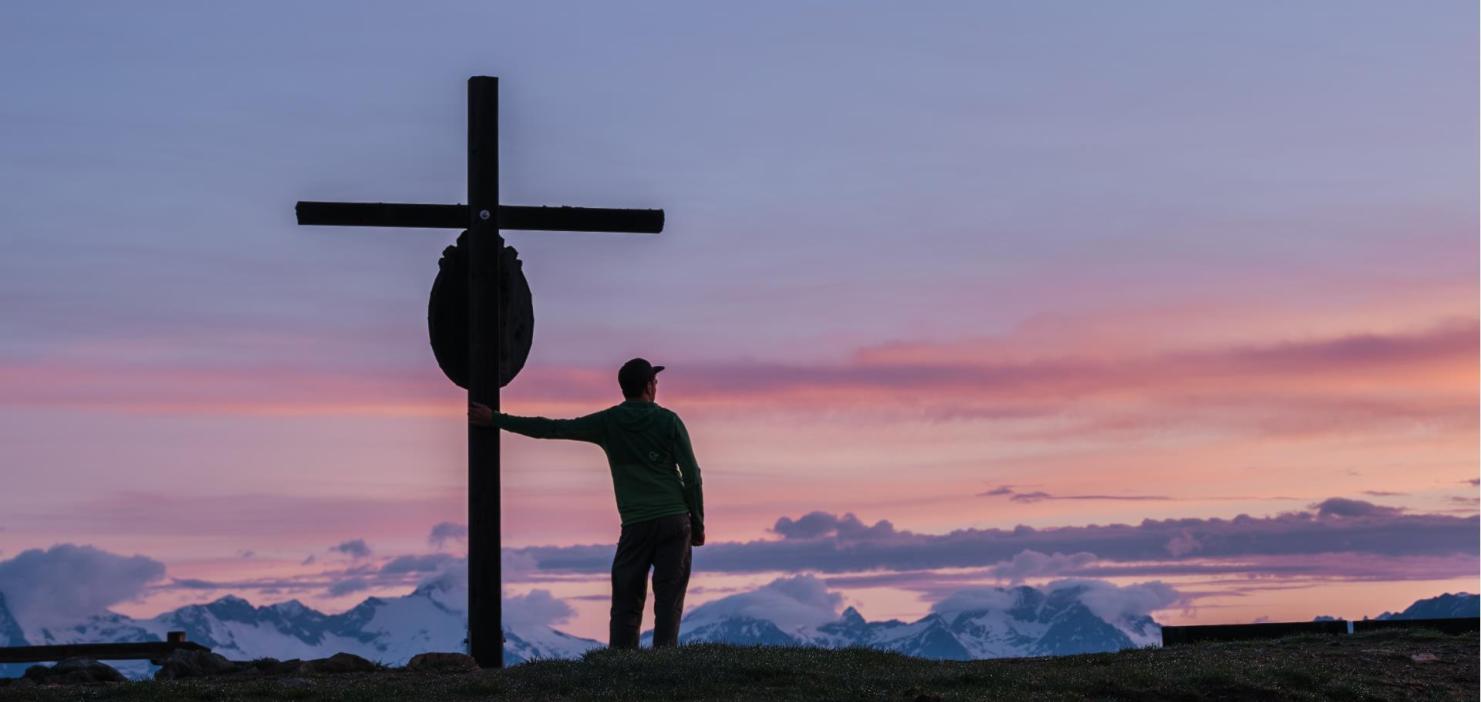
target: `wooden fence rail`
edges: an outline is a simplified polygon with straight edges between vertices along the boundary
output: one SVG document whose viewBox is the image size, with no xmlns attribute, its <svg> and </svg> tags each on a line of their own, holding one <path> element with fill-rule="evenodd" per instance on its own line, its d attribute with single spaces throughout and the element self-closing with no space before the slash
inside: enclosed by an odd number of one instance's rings
<svg viewBox="0 0 1481 702">
<path fill-rule="evenodd" d="M 1269 639 L 1302 634 L 1319 634 L 1334 635 L 1356 633 L 1384 629 L 1429 629 L 1451 634 L 1479 631 L 1481 618 L 1450 618 L 1446 619 L 1399 619 L 1354 621 L 1334 620 L 1223 625 L 1162 626 L 1162 640 L 1164 647 L 1206 641 L 1224 641 Z"/>
<path fill-rule="evenodd" d="M 92 643 L 12 647 L 0 647 L 0 663 L 16 663 L 57 661 L 77 657 L 98 660 L 140 660 L 161 661 L 177 650 L 210 651 L 208 647 L 186 640 L 185 632 L 169 632 L 165 641 L 118 643 Z"/>
</svg>

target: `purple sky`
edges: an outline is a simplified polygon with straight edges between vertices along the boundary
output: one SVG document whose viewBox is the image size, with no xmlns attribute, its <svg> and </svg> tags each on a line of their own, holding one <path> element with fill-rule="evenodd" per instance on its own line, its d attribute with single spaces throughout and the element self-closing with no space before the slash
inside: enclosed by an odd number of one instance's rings
<svg viewBox="0 0 1481 702">
<path fill-rule="evenodd" d="M 506 203 L 666 208 L 662 236 L 511 232 L 534 291 L 537 326 L 529 366 L 507 392 L 509 410 L 574 415 L 613 401 L 612 369 L 635 354 L 670 366 L 660 400 L 687 417 L 706 474 L 720 542 L 777 541 L 777 519 L 846 512 L 920 536 L 970 529 L 1138 524 L 1144 519 L 1272 519 L 1337 498 L 1370 500 L 1417 518 L 1464 519 L 1475 510 L 1477 262 L 1477 9 L 1474 3 L 1293 3 L 751 3 L 723 8 L 685 3 L 300 3 L 5 6 L 0 12 L 0 535 L 0 562 L 25 549 L 75 542 L 160 559 L 174 578 L 299 578 L 337 544 L 365 538 L 372 559 L 422 554 L 434 524 L 464 522 L 460 394 L 440 378 L 425 339 L 425 299 L 450 232 L 295 227 L 295 200 L 459 202 L 464 198 L 465 78 L 500 76 L 503 199 Z M 506 524 L 511 545 L 560 549 L 612 542 L 616 517 L 600 456 L 584 448 L 507 439 Z M 1355 614 L 1402 606 L 1436 585 L 1395 586 L 1416 562 L 1383 550 L 1383 586 L 1342 595 Z M 1275 593 L 1254 605 L 1295 614 L 1317 598 Z M 898 595 L 873 600 L 901 617 L 928 606 Z M 1476 566 L 1473 552 L 1433 573 L 1447 583 Z M 1351 555 L 1328 548 L 1325 561 L 1357 583 Z M 1413 557 L 1440 560 L 1475 543 L 1448 542 Z M 319 591 L 292 593 L 333 606 L 349 601 Z"/>
</svg>

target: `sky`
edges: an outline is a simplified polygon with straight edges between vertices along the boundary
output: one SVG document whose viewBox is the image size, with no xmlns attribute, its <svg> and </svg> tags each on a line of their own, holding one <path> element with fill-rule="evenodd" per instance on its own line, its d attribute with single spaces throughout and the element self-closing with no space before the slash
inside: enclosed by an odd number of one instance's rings
<svg viewBox="0 0 1481 702">
<path fill-rule="evenodd" d="M 561 418 L 619 402 L 615 368 L 634 355 L 665 365 L 657 400 L 685 418 L 704 474 L 709 544 L 697 550 L 689 606 L 803 576 L 870 618 L 918 618 L 963 589 L 1076 578 L 1165 586 L 1153 616 L 1172 624 L 1373 615 L 1446 591 L 1477 591 L 1478 345 L 1477 9 L 1474 3 L 1341 2 L 1145 3 L 494 3 L 6 4 L 0 24 L 0 583 L 35 591 L 59 572 L 85 583 L 70 606 L 145 615 L 234 592 L 260 604 L 293 598 L 335 612 L 374 594 L 397 595 L 457 567 L 466 546 L 464 394 L 439 372 L 426 340 L 426 296 L 453 231 L 295 227 L 295 200 L 463 202 L 467 76 L 500 77 L 501 198 L 505 204 L 664 208 L 668 224 L 660 236 L 510 231 L 535 297 L 536 329 L 528 366 L 503 392 L 505 411 Z M 562 629 L 600 639 L 606 627 L 607 569 L 620 527 L 603 458 L 595 447 L 504 436 L 505 591 L 567 602 Z"/>
</svg>

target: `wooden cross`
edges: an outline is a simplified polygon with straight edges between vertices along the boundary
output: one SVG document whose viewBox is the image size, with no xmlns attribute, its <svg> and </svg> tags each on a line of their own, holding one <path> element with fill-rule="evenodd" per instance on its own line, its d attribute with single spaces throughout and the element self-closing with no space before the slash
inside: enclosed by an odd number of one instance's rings
<svg viewBox="0 0 1481 702">
<path fill-rule="evenodd" d="M 468 399 L 499 410 L 499 288 L 502 242 L 499 229 L 660 233 L 664 222 L 663 210 L 649 210 L 506 206 L 498 204 L 498 86 L 496 77 L 474 76 L 468 82 L 467 205 L 309 202 L 297 202 L 296 212 L 299 225 L 369 226 L 467 229 L 469 365 Z M 469 653 L 483 667 L 500 667 L 503 663 L 503 640 L 501 624 L 500 519 L 500 458 L 498 429 L 469 426 L 468 442 L 469 501 L 468 506 L 468 597 Z"/>
</svg>

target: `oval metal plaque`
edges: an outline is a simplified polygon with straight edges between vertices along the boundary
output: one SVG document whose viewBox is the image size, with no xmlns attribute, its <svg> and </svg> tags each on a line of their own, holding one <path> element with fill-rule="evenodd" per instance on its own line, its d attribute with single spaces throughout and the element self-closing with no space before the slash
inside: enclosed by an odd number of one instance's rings
<svg viewBox="0 0 1481 702">
<path fill-rule="evenodd" d="M 455 384 L 466 389 L 469 385 L 466 241 L 469 232 L 463 231 L 455 245 L 446 248 L 439 262 L 439 271 L 433 284 L 429 300 L 428 321 L 430 342 L 437 361 L 446 376 Z M 516 250 L 504 244 L 501 237 L 500 320 L 500 387 L 507 386 L 525 365 L 532 343 L 533 335 L 533 314 L 532 295 Z"/>
</svg>

